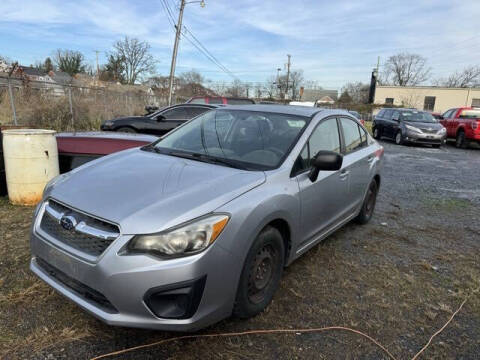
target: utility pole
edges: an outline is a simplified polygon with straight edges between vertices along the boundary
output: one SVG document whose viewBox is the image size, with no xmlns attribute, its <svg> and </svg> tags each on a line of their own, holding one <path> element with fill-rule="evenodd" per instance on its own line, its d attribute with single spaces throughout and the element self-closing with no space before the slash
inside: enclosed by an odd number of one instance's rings
<svg viewBox="0 0 480 360">
<path fill-rule="evenodd" d="M 277 90 L 277 95 L 280 99 L 281 97 L 281 89 L 279 75 L 280 77 L 279 73 L 280 75 L 281 68 L 277 68 L 277 76 L 276 80 Z"/>
<path fill-rule="evenodd" d="M 185 5 L 185 0 L 181 0 L 178 21 L 176 27 L 176 34 L 173 52 L 171 64 L 170 74 L 169 81 L 169 88 L 168 105 L 170 106 L 172 101 L 173 87 L 174 77 L 175 73 L 176 59 L 178 51 L 178 47 L 181 33 L 182 22 L 184 9 Z"/>
<path fill-rule="evenodd" d="M 376 74 L 376 78 L 378 79 L 379 70 L 380 62 L 380 56 L 378 56 L 377 59 Z"/>
<path fill-rule="evenodd" d="M 287 70 L 286 87 L 286 99 L 288 99 L 289 80 L 290 73 L 291 59 L 291 55 L 289 54 L 287 54 L 288 59 L 287 66 Z"/>
</svg>

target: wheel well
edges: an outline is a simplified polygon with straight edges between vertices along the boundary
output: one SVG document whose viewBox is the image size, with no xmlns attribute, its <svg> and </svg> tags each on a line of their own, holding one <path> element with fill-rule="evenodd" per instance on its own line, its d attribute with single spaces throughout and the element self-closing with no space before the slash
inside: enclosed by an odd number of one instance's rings
<svg viewBox="0 0 480 360">
<path fill-rule="evenodd" d="M 122 125 L 117 127 L 116 126 L 115 131 L 118 131 L 120 129 L 127 128 L 131 129 L 135 131 L 137 131 L 137 129 L 130 125 Z"/>
<path fill-rule="evenodd" d="M 377 188 L 381 187 L 380 186 L 380 177 L 377 173 L 377 175 L 375 175 L 373 179 L 375 180 L 377 184 Z"/>
<path fill-rule="evenodd" d="M 461 132 L 465 132 L 465 129 L 462 127 L 460 127 L 457 131 L 456 135 L 457 133 L 457 135 Z"/>
<path fill-rule="evenodd" d="M 287 222 L 283 219 L 276 219 L 272 221 L 266 226 L 271 226 L 277 229 L 281 234 L 283 238 L 285 251 L 285 261 L 286 263 L 291 250 L 291 235 L 290 228 Z"/>
</svg>

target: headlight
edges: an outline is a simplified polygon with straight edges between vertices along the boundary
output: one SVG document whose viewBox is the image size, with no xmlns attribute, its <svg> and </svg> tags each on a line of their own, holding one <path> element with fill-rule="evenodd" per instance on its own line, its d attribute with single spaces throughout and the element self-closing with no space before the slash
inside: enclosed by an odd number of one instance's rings
<svg viewBox="0 0 480 360">
<path fill-rule="evenodd" d="M 420 129 L 413 126 L 407 125 L 405 125 L 407 129 L 408 130 L 418 133 L 422 133 L 422 131 Z"/>
<path fill-rule="evenodd" d="M 109 120 L 110 121 L 105 121 L 104 124 L 104 126 L 113 126 L 114 124 L 114 122 Z"/>
<path fill-rule="evenodd" d="M 127 245 L 127 252 L 134 253 L 151 253 L 156 255 L 173 257 L 178 256 L 185 256 L 200 252 L 205 249 L 217 239 L 229 220 L 229 216 L 221 214 L 210 216 L 180 227 L 156 234 L 135 236 Z"/>
<path fill-rule="evenodd" d="M 441 134 L 442 134 L 446 133 L 446 129 L 447 128 L 443 127 L 436 133 Z"/>
</svg>

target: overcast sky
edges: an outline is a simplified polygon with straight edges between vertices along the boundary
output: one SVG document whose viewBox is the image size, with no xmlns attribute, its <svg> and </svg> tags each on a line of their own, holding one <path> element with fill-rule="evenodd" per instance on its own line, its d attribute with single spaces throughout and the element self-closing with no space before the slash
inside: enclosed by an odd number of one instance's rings
<svg viewBox="0 0 480 360">
<path fill-rule="evenodd" d="M 426 57 L 435 77 L 444 76 L 457 69 L 480 63 L 480 0 L 408 0 L 388 1 L 360 0 L 350 1 L 206 0 L 206 8 L 201 8 L 198 3 L 187 4 L 185 11 L 184 24 L 222 64 L 243 81 L 263 81 L 276 73 L 276 68 L 284 68 L 288 54 L 292 54 L 292 69 L 303 69 L 305 78 L 316 81 L 325 88 L 337 89 L 349 81 L 369 81 L 370 73 L 380 55 L 382 64 L 390 55 L 403 51 L 418 53 Z M 130 0 L 103 1 L 89 0 L 2 0 L 0 20 L 0 54 L 27 66 L 50 55 L 56 48 L 79 50 L 84 54 L 88 62 L 93 65 L 95 60 L 95 50 L 101 51 L 100 62 L 105 62 L 104 54 L 111 49 L 112 42 L 126 35 L 148 41 L 152 47 L 152 52 L 159 61 L 157 72 L 163 75 L 168 74 L 174 37 L 174 31 L 166 16 L 161 0 L 142 1 Z M 195 68 L 209 79 L 231 81 L 231 77 L 224 73 L 188 42 L 182 39 L 177 66 L 177 73 Z M 177 15 L 177 0 L 165 0 Z"/>
</svg>

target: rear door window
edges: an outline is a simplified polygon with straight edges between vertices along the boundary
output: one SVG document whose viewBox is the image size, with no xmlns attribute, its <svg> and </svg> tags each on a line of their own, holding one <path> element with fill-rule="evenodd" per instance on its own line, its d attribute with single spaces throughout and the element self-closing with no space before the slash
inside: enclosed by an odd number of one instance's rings
<svg viewBox="0 0 480 360">
<path fill-rule="evenodd" d="M 202 107 L 198 106 L 200 107 L 189 107 L 188 106 L 187 111 L 189 115 L 189 119 L 193 118 L 211 109 L 206 107 Z"/>
<path fill-rule="evenodd" d="M 342 127 L 344 137 L 346 154 L 350 153 L 362 147 L 363 145 L 358 124 L 354 121 L 350 119 L 341 117 L 340 119 Z"/>
<path fill-rule="evenodd" d="M 186 110 L 182 107 L 178 107 L 166 111 L 160 114 L 164 116 L 166 120 L 184 120 L 188 119 L 188 115 Z"/>
</svg>

